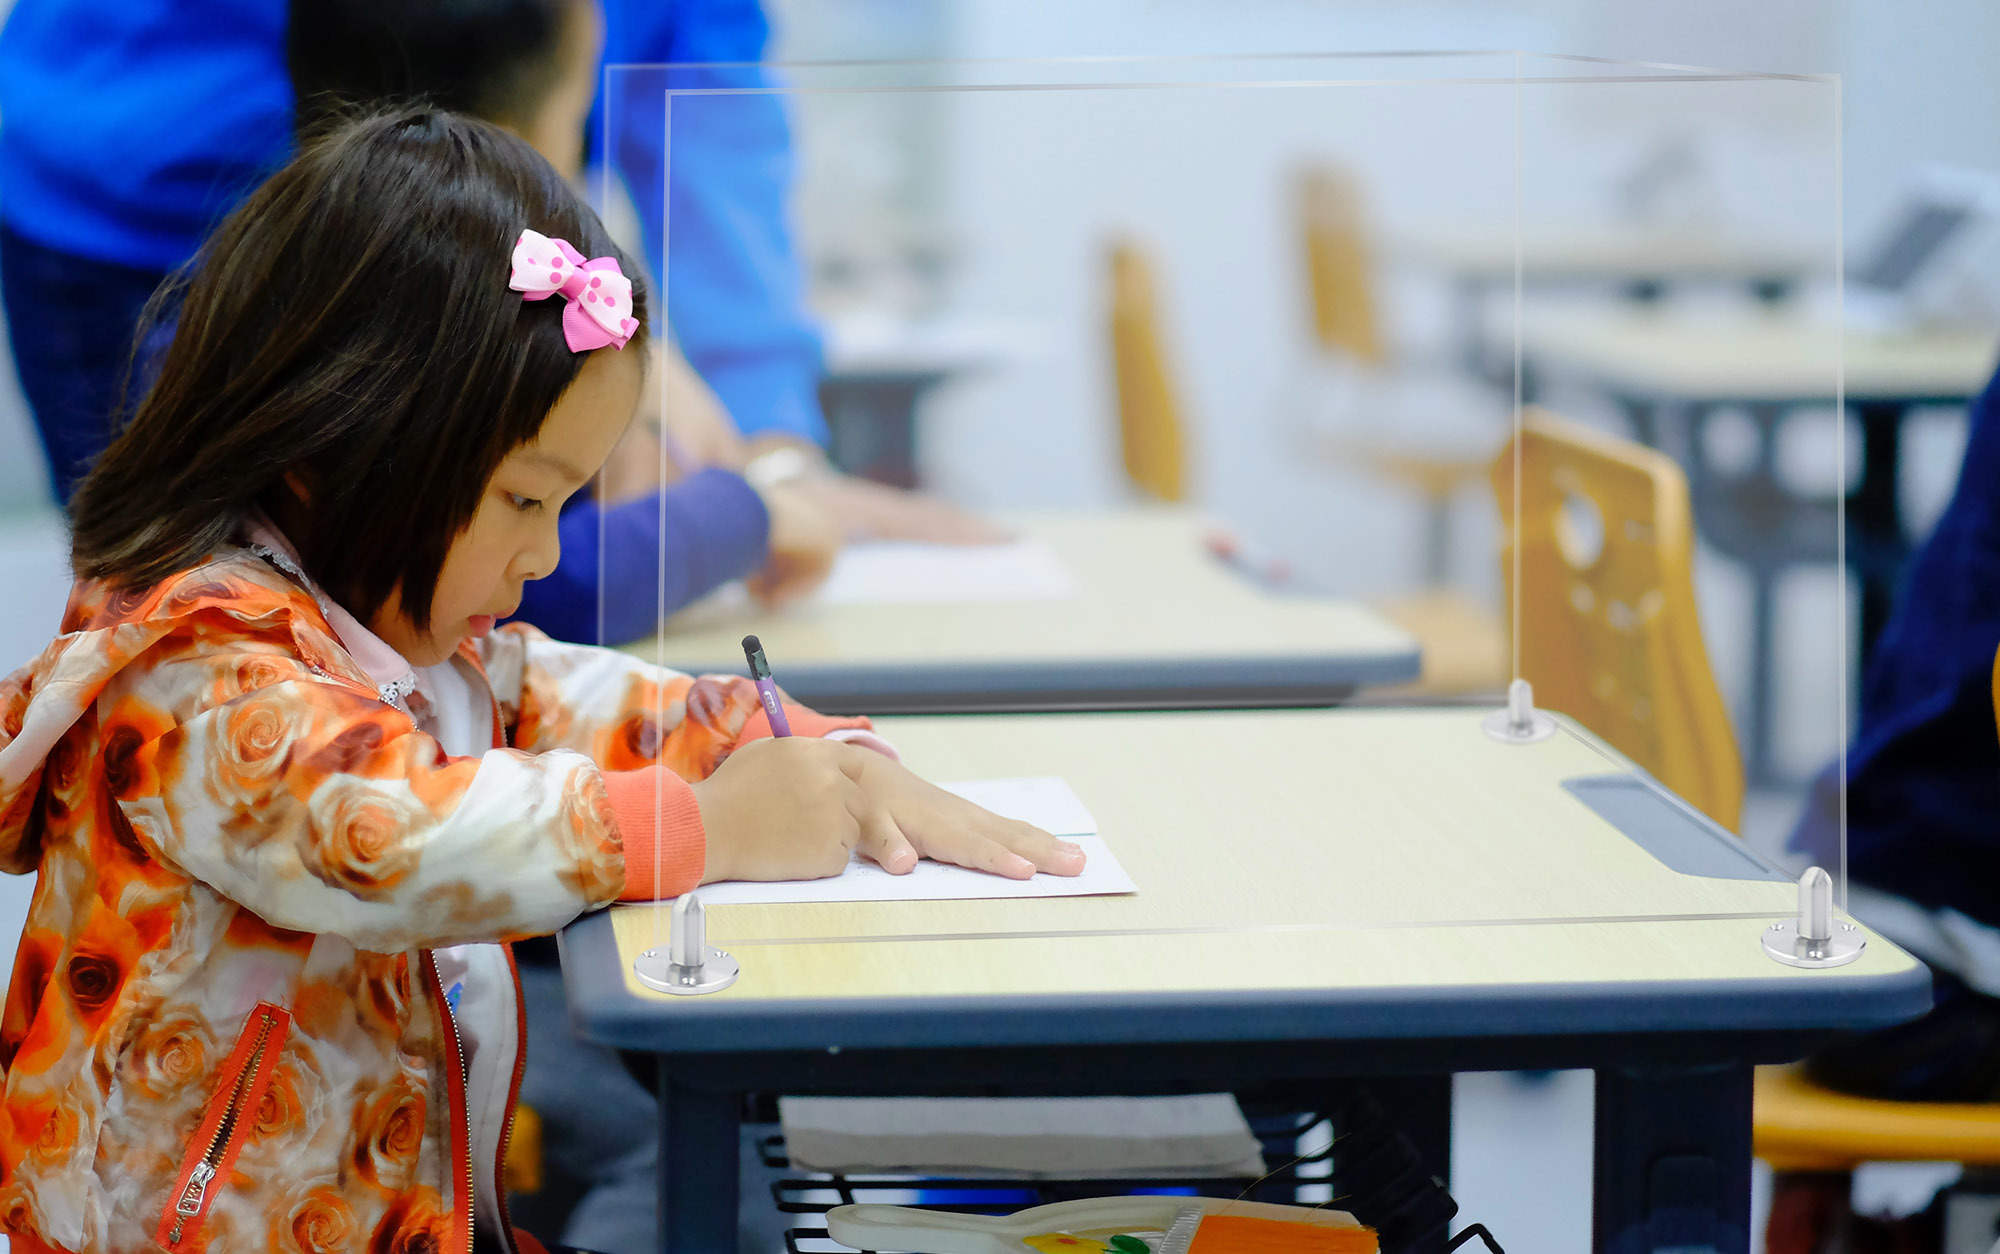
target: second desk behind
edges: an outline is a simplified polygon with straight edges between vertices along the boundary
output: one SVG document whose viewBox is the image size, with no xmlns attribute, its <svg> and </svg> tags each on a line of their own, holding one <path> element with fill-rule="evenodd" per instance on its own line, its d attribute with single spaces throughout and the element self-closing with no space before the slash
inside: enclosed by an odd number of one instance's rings
<svg viewBox="0 0 2000 1254">
<path fill-rule="evenodd" d="M 663 639 L 634 642 L 627 651 L 686 671 L 743 673 L 741 637 L 753 632 L 762 639 L 780 684 L 796 699 L 829 713 L 909 713 L 1324 705 L 1348 698 L 1357 688 L 1414 680 L 1422 659 L 1415 639 L 1357 601 L 1274 593 L 1207 553 L 1201 517 L 1185 508 L 1151 507 L 1116 511 L 1025 513 L 1004 520 L 1024 536 L 1044 542 L 1074 579 L 1076 595 L 1056 598 L 915 604 L 824 604 L 811 601 L 778 612 L 704 613 L 669 621 Z"/>
</svg>

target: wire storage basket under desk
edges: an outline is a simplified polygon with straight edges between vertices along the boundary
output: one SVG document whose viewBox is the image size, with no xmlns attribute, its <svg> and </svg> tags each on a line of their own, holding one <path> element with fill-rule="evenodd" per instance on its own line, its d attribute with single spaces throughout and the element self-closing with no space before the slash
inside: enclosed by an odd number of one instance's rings
<svg viewBox="0 0 2000 1254">
<path fill-rule="evenodd" d="M 1364 1085 L 1349 1085 L 1329 1096 L 1321 1109 L 1245 1104 L 1244 1113 L 1261 1146 L 1268 1173 L 1254 1182 L 1240 1177 L 1066 1178 L 924 1177 L 794 1172 L 780 1132 L 759 1137 L 758 1145 L 765 1167 L 785 1173 L 770 1185 L 778 1212 L 802 1220 L 784 1233 L 787 1254 L 848 1254 L 851 1248 L 832 1241 L 823 1218 L 835 1206 L 862 1203 L 916 1205 L 935 1210 L 998 1214 L 1069 1199 L 1136 1194 L 1184 1194 L 1305 1205 L 1325 1204 L 1347 1211 L 1379 1233 L 1383 1254 L 1445 1254 L 1478 1237 L 1492 1254 L 1500 1251 L 1482 1226 L 1472 1225 L 1451 1236 L 1457 1204 L 1441 1182 L 1426 1170 L 1414 1145 L 1393 1123 Z M 868 1251 L 872 1254 L 927 1254 L 922 1251 Z"/>
</svg>

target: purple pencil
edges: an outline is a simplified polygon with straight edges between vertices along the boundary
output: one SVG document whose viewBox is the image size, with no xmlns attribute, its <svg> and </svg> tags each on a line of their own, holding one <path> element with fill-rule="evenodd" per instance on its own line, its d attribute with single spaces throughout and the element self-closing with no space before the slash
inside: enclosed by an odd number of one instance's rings
<svg viewBox="0 0 2000 1254">
<path fill-rule="evenodd" d="M 748 635 L 741 640 L 744 652 L 763 707 L 767 715 L 774 736 L 787 737 L 792 734 L 782 707 L 769 665 L 758 636 Z"/>
</svg>

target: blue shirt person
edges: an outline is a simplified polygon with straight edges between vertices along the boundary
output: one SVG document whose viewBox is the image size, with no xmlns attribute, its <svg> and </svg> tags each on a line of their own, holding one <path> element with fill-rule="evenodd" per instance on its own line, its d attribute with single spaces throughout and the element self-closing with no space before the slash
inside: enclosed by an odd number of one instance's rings
<svg viewBox="0 0 2000 1254">
<path fill-rule="evenodd" d="M 17 366 L 48 458 L 51 486 L 60 501 L 107 442 L 120 404 L 142 308 L 167 275 L 191 257 L 212 224 L 286 158 L 292 144 L 294 101 L 285 61 L 286 6 L 273 0 L 18 0 L 0 35 L 0 279 Z M 745 433 L 822 440 L 825 426 L 815 397 L 821 355 L 782 211 L 791 171 L 789 130 L 778 97 L 763 96 L 733 110 L 726 136 L 677 126 L 672 172 L 675 240 L 668 309 L 682 351 Z M 583 501 L 563 517 L 564 560 L 554 576 L 530 585 L 522 615 L 565 638 L 622 640 L 648 632 L 662 603 L 672 608 L 758 566 L 769 544 L 768 519 L 758 495 L 733 473 L 704 470 L 655 498 L 604 508 Z M 606 62 L 757 62 L 770 31 L 755 0 L 605 0 Z M 617 128 L 615 160 L 634 190 L 656 273 L 663 262 L 658 208 L 667 178 L 663 128 Z"/>
<path fill-rule="evenodd" d="M 1847 865 L 1853 883 L 1934 910 L 1949 910 L 2000 931 L 2000 730 L 1996 730 L 1991 684 L 1996 652 L 2000 652 L 2000 378 L 1998 374 L 1971 406 L 1967 441 L 1955 494 L 1908 568 L 1895 610 L 1865 670 L 1858 728 L 1849 746 Z M 1819 780 L 1791 843 L 1829 866 L 1837 865 L 1839 832 L 1836 781 L 1830 773 Z"/>
<path fill-rule="evenodd" d="M 1932 966 L 1935 1008 L 1920 1020 L 1833 1041 L 1807 1060 L 1809 1075 L 1832 1088 L 1865 1096 L 1918 1101 L 2000 1101 L 2000 1059 L 1990 1043 L 2000 1038 L 2000 734 L 1993 706 L 1993 672 L 2000 645 L 2000 378 L 1998 374 L 1970 408 L 1968 438 L 1954 496 L 1911 562 L 1890 620 L 1866 667 L 1858 728 L 1849 744 L 1846 864 L 1852 913 Z M 1841 865 L 1838 775 L 1831 767 L 1814 782 L 1791 845 L 1829 869 Z"/>
</svg>

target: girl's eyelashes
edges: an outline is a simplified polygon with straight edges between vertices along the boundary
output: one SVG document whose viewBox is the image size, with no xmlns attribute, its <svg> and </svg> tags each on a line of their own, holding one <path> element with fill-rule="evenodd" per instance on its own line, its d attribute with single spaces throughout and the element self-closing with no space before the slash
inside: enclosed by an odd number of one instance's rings
<svg viewBox="0 0 2000 1254">
<path fill-rule="evenodd" d="M 540 511 L 544 505 L 543 500 L 525 497 L 519 494 L 508 492 L 505 496 L 510 506 L 519 512 L 527 513 Z"/>
</svg>

